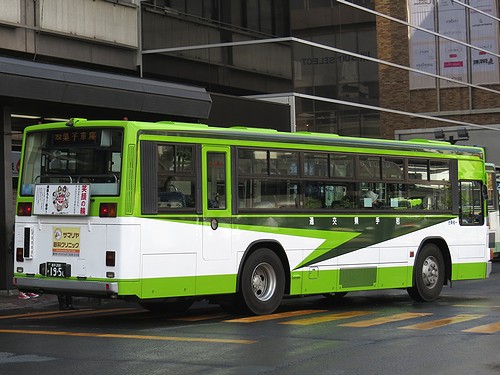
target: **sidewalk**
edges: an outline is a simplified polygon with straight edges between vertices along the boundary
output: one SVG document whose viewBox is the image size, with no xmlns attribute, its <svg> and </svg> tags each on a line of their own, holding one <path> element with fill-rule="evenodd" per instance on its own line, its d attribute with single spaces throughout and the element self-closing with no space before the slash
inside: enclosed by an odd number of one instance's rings
<svg viewBox="0 0 500 375">
<path fill-rule="evenodd" d="M 4 290 L 0 290 L 0 312 L 6 310 L 13 309 L 32 308 L 36 309 L 43 308 L 54 304 L 54 308 L 58 308 L 58 303 L 57 296 L 53 295 L 41 295 L 36 298 L 32 298 L 25 300 L 18 298 L 18 293 L 17 289 L 13 289 L 8 291 Z"/>
</svg>

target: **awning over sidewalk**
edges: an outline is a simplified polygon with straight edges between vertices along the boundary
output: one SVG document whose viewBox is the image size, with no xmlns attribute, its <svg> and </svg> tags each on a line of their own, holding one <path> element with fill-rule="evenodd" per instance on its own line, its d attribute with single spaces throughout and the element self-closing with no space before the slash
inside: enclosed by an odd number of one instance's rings
<svg viewBox="0 0 500 375">
<path fill-rule="evenodd" d="M 11 107 L 13 112 L 22 112 L 35 109 L 44 110 L 44 114 L 60 117 L 67 113 L 69 117 L 84 115 L 93 118 L 113 112 L 137 115 L 143 113 L 146 119 L 151 115 L 159 115 L 164 119 L 175 117 L 183 117 L 191 119 L 208 119 L 211 106 L 211 98 L 204 88 L 190 86 L 135 77 L 61 66 L 5 57 L 0 57 L 0 101 Z M 93 108 L 96 115 L 90 116 L 88 108 Z"/>
</svg>

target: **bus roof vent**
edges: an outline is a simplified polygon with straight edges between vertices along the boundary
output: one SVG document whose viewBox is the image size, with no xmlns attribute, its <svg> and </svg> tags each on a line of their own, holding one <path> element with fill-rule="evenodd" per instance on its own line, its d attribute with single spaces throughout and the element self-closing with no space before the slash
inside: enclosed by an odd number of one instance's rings
<svg viewBox="0 0 500 375">
<path fill-rule="evenodd" d="M 297 131 L 299 132 L 295 132 L 295 134 L 303 135 L 307 135 L 325 137 L 339 137 L 339 135 L 338 134 L 328 133 L 322 133 L 306 131 Z"/>
<path fill-rule="evenodd" d="M 87 121 L 87 119 L 83 118 L 72 118 L 68 121 L 67 121 L 65 125 L 69 127 L 72 127 L 78 123 L 78 122 L 83 121 Z"/>
<path fill-rule="evenodd" d="M 239 130 L 243 130 L 247 131 L 265 133 L 277 133 L 278 131 L 279 130 L 267 128 L 256 128 L 252 127 L 236 126 L 232 126 L 231 129 Z"/>
<path fill-rule="evenodd" d="M 416 139 L 409 139 L 408 142 L 426 143 L 431 144 L 442 144 L 440 145 L 446 144 L 450 145 L 450 142 L 438 140 L 423 139 L 419 138 L 414 138 Z"/>
<path fill-rule="evenodd" d="M 177 126 L 181 127 L 192 128 L 201 128 L 205 129 L 209 127 L 210 126 L 205 124 L 189 123 L 180 122 L 166 121 L 158 121 L 157 124 L 161 124 Z"/>
</svg>

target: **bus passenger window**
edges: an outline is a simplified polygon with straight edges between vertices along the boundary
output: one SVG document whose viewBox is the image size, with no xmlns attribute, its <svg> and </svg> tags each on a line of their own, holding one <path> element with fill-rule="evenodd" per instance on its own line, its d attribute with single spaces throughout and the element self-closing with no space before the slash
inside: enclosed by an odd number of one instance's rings
<svg viewBox="0 0 500 375">
<path fill-rule="evenodd" d="M 460 225 L 484 225 L 484 212 L 482 190 L 482 184 L 478 181 L 460 181 Z"/>
<path fill-rule="evenodd" d="M 226 154 L 221 152 L 209 152 L 207 155 L 207 187 L 208 209 L 226 209 L 226 164 L 225 160 Z"/>
<path fill-rule="evenodd" d="M 162 143 L 157 145 L 156 170 L 156 176 L 157 180 L 156 184 L 158 197 L 157 203 L 159 212 L 169 212 L 176 209 L 195 209 L 196 185 L 196 180 L 194 164 L 194 149 L 193 145 L 182 145 Z"/>
</svg>

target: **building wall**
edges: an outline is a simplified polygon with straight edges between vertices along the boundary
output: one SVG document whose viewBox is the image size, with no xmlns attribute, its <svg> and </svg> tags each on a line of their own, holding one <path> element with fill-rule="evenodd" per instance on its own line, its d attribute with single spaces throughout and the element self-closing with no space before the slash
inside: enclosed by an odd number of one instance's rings
<svg viewBox="0 0 500 375">
<path fill-rule="evenodd" d="M 149 54 L 143 56 L 143 74 L 157 77 L 161 76 L 171 79 L 203 85 L 212 91 L 242 96 L 258 93 L 291 91 L 291 48 L 289 44 L 270 43 L 255 45 L 207 48 L 185 51 Z M 257 40 L 274 37 L 261 30 L 272 30 L 271 13 L 257 17 L 256 25 L 250 28 L 255 22 L 249 22 L 255 18 L 241 15 L 245 2 L 234 1 L 209 12 L 184 13 L 190 11 L 189 2 L 181 1 L 171 4 L 172 8 L 165 8 L 162 1 L 148 2 L 143 3 L 142 20 L 142 46 L 145 51 L 179 47 Z M 271 12 L 277 7 L 276 3 L 273 8 L 266 11 Z"/>
<path fill-rule="evenodd" d="M 424 89 L 410 89 L 409 72 L 401 69 L 380 65 L 379 69 L 380 85 L 380 103 L 381 107 L 414 113 L 427 114 L 452 120 L 484 125 L 500 123 L 500 102 L 498 94 L 483 91 L 477 88 L 461 87 L 455 87 Z M 408 37 L 408 27 L 381 17 L 377 17 L 377 38 L 379 58 L 385 60 L 405 66 L 410 66 Z M 396 131 L 400 130 L 434 128 L 456 125 L 431 120 L 393 114 L 381 113 L 381 133 L 384 138 L 394 138 Z M 376 0 L 376 11 L 407 21 L 408 17 L 406 1 Z M 500 85 L 486 85 L 491 89 L 500 90 Z M 445 81 L 440 79 L 440 85 L 445 86 Z M 477 139 L 486 139 L 478 135 Z"/>
<path fill-rule="evenodd" d="M 139 45 L 139 23 L 137 1 L 123 1 L 112 2 L 100 0 L 56 0 L 44 1 L 22 0 L 0 0 L 0 51 L 10 55 L 21 55 L 31 56 L 33 60 L 48 61 L 59 59 L 70 61 L 77 65 L 97 65 L 110 70 L 122 69 L 136 71 Z"/>
<path fill-rule="evenodd" d="M 347 51 L 343 53 L 296 43 L 294 45 L 294 92 L 315 96 L 317 100 L 300 98 L 296 103 L 297 117 L 296 122 L 298 130 L 334 133 L 353 136 L 380 137 L 378 113 L 364 108 L 329 102 L 329 99 L 364 105 L 379 106 L 379 83 L 377 63 L 362 59 L 347 53 L 351 52 L 375 58 L 378 52 L 375 17 L 369 13 L 360 11 L 334 1 L 306 1 L 295 1 L 291 6 L 291 30 L 292 36 L 323 45 Z M 375 5 L 375 0 L 365 0 L 361 4 L 371 9 Z"/>
</svg>

